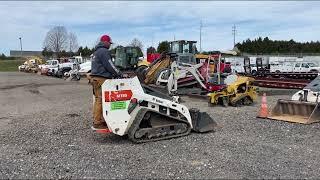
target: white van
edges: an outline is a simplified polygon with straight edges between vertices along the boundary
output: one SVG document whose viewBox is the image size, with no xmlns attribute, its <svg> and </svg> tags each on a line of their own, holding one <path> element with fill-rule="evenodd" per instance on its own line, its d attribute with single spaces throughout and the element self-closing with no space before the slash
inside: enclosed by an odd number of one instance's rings
<svg viewBox="0 0 320 180">
<path fill-rule="evenodd" d="M 274 72 L 278 73 L 283 72 L 320 72 L 320 67 L 314 63 L 312 62 L 284 62 L 284 63 L 276 65 L 271 65 L 270 63 L 270 72 Z"/>
</svg>

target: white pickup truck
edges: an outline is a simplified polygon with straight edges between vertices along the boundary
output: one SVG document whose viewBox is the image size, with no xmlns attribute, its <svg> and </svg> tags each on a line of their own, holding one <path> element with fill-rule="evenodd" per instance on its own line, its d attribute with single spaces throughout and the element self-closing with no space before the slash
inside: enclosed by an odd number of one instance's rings
<svg viewBox="0 0 320 180">
<path fill-rule="evenodd" d="M 41 72 L 41 74 L 47 74 L 49 70 L 50 69 L 54 68 L 58 68 L 59 62 L 58 60 L 47 60 L 45 64 L 39 65 L 39 68 Z"/>
<path fill-rule="evenodd" d="M 270 72 L 274 72 L 278 73 L 283 72 L 320 72 L 320 67 L 314 63 L 312 62 L 286 62 L 282 64 L 274 65 L 270 66 Z"/>
<path fill-rule="evenodd" d="M 63 76 L 65 72 L 69 72 L 71 70 L 75 68 L 78 68 L 78 62 L 77 62 L 73 59 L 68 62 L 63 63 L 59 63 L 59 61 L 57 60 L 48 60 L 45 65 L 40 65 L 39 67 L 41 71 L 41 74 L 51 75 L 61 77 Z"/>
</svg>

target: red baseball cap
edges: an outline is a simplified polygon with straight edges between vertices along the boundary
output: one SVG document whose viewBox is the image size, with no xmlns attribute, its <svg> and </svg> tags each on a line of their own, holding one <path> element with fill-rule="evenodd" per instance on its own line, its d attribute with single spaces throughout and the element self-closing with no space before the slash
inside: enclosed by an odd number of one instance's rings
<svg viewBox="0 0 320 180">
<path fill-rule="evenodd" d="M 100 41 L 103 42 L 109 42 L 111 45 L 113 43 L 111 39 L 108 35 L 103 35 L 102 37 L 101 35 Z"/>
</svg>

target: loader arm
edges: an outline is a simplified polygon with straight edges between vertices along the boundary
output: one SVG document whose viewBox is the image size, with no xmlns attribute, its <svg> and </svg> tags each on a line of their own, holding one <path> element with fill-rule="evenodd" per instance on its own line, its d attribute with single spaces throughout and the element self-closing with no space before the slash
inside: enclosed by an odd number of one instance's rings
<svg viewBox="0 0 320 180">
<path fill-rule="evenodd" d="M 206 85 L 203 82 L 204 79 L 200 72 L 197 69 L 203 65 L 202 63 L 196 65 L 192 65 L 183 63 L 180 63 L 186 66 L 179 66 L 177 62 L 174 61 L 171 65 L 171 73 L 168 79 L 167 87 L 168 89 L 169 94 L 175 94 L 178 88 L 178 86 L 177 84 L 179 75 L 179 71 L 184 71 L 187 73 L 185 74 L 190 73 L 196 80 L 201 86 L 202 88 L 207 89 Z"/>
</svg>

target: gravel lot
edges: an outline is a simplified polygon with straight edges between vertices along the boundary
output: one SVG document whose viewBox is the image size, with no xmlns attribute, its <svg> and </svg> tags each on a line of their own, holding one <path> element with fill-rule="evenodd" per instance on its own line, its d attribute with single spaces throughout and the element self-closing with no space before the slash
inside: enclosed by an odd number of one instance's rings
<svg viewBox="0 0 320 180">
<path fill-rule="evenodd" d="M 239 107 L 208 107 L 206 101 L 198 99 L 183 97 L 184 102 L 187 106 L 201 108 L 202 111 L 207 111 L 219 124 L 218 130 L 213 133 L 199 134 L 193 133 L 186 137 L 142 144 L 134 144 L 125 138 L 111 134 L 107 135 L 94 134 L 90 129 L 92 121 L 92 90 L 85 80 L 78 82 L 66 82 L 60 79 L 32 74 L 14 72 L 16 73 L 0 73 L 0 145 L 0 178 L 122 178 L 211 178 L 238 178 L 272 178 L 295 179 L 307 178 L 320 179 L 320 124 L 304 125 L 255 118 L 259 106 L 260 98 L 255 106 Z M 268 92 L 268 105 L 273 106 L 278 98 L 289 98 L 295 90 L 276 90 L 260 89 Z"/>
</svg>

